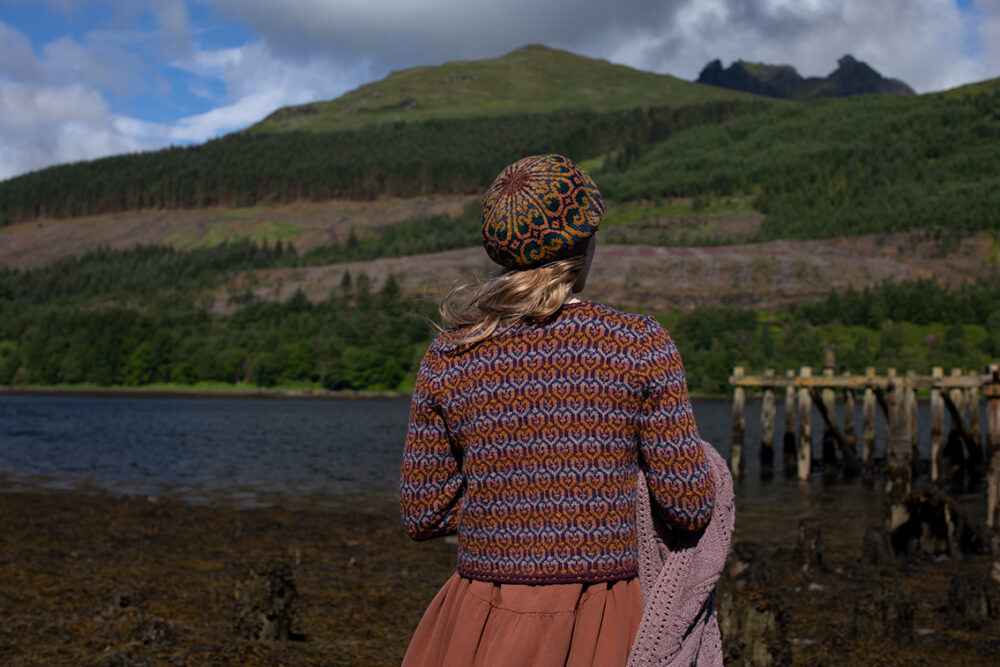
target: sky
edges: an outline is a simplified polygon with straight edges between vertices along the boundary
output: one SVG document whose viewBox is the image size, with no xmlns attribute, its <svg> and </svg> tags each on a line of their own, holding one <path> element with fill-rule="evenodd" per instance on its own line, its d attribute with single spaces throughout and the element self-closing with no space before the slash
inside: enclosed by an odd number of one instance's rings
<svg viewBox="0 0 1000 667">
<path fill-rule="evenodd" d="M 331 99 L 398 69 L 461 60 L 495 58 L 532 42 L 693 81 L 707 62 L 719 58 L 726 65 L 737 59 L 795 66 L 803 76 L 826 76 L 846 52 L 869 64 L 885 76 L 899 78 L 921 93 L 1000 76 L 1000 0 L 545 0 L 159 0 L 0 0 L 0 180 L 53 164 L 204 141 L 249 126 L 281 106 Z"/>
</svg>

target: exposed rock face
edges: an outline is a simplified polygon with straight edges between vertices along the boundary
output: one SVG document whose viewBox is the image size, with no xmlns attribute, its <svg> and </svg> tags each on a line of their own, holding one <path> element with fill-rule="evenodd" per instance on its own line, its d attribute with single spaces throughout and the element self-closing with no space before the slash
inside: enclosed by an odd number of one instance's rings
<svg viewBox="0 0 1000 667">
<path fill-rule="evenodd" d="M 721 633 L 724 639 L 726 664 L 737 665 L 783 665 L 791 663 L 791 651 L 787 634 L 788 616 L 783 602 L 777 593 L 763 588 L 752 587 L 735 594 L 729 590 L 723 590 L 719 598 L 719 609 L 718 613 Z"/>
<path fill-rule="evenodd" d="M 236 630 L 242 638 L 260 641 L 277 641 L 300 640 L 304 637 L 293 630 L 296 614 L 294 606 L 299 597 L 290 564 L 278 562 L 260 562 L 251 567 L 245 578 L 237 582 L 235 588 L 235 597 L 237 605 Z"/>
<path fill-rule="evenodd" d="M 914 91 L 906 84 L 899 80 L 886 78 L 865 63 L 845 54 L 838 62 L 838 68 L 825 78 L 819 77 L 804 78 L 791 65 L 772 65 L 735 60 L 728 68 L 723 68 L 721 61 L 716 59 L 706 65 L 696 82 L 726 88 L 786 99 L 812 99 L 870 94 L 914 95 Z"/>
<path fill-rule="evenodd" d="M 1000 583 L 988 577 L 973 572 L 954 576 L 949 585 L 947 611 L 961 619 L 968 624 L 975 625 L 1000 619 Z"/>
<path fill-rule="evenodd" d="M 852 639 L 879 641 L 889 640 L 897 645 L 905 646 L 913 643 L 915 635 L 914 622 L 915 605 L 908 594 L 900 590 L 894 581 L 883 581 L 879 589 L 865 596 L 858 601 L 851 615 L 848 628 L 848 636 Z"/>
</svg>

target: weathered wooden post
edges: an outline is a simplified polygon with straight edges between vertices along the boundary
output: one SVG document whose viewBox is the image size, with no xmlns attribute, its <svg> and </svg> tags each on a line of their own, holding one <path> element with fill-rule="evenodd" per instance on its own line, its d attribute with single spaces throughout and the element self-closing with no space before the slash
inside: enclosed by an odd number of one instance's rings
<svg viewBox="0 0 1000 667">
<path fill-rule="evenodd" d="M 992 528 L 1000 528 L 1000 365 L 990 365 L 989 370 L 989 377 L 983 391 L 987 407 L 987 487 L 986 491 L 987 509 L 986 525 Z"/>
<path fill-rule="evenodd" d="M 954 386 L 949 391 L 949 396 L 958 413 L 960 418 L 964 419 L 965 404 L 964 397 L 964 390 L 959 386 Z M 953 368 L 951 371 L 952 378 L 960 381 L 963 374 L 962 368 Z M 952 429 L 959 428 L 957 424 L 953 424 Z"/>
<path fill-rule="evenodd" d="M 774 375 L 774 369 L 765 369 L 765 383 L 762 401 L 760 435 L 761 439 L 760 460 L 762 475 L 770 475 L 773 469 L 774 451 L 773 447 L 774 437 L 775 406 Z"/>
<path fill-rule="evenodd" d="M 910 439 L 910 428 L 907 407 L 909 378 L 894 377 L 892 381 L 892 388 L 888 400 L 889 424 L 887 437 L 885 497 L 886 501 L 885 528 L 890 533 L 906 522 L 909 516 L 906 507 L 906 500 L 910 493 L 912 481 L 911 461 L 912 449 Z"/>
<path fill-rule="evenodd" d="M 730 470 L 733 477 L 738 480 L 742 476 L 743 462 L 743 449 L 745 429 L 745 407 L 746 391 L 744 387 L 737 385 L 734 388 L 734 396 L 732 410 L 733 438 L 730 456 Z M 743 379 L 744 373 L 744 368 L 739 366 L 734 368 L 733 373 L 734 384 Z"/>
<path fill-rule="evenodd" d="M 969 413 L 969 431 L 972 439 L 976 457 L 971 462 L 975 468 L 977 460 L 980 467 L 982 462 L 982 439 L 980 427 L 979 409 L 980 401 L 980 389 L 977 383 L 967 389 L 965 399 Z M 981 475 L 981 466 L 977 473 Z"/>
<path fill-rule="evenodd" d="M 863 423 L 862 444 L 862 462 L 866 469 L 871 465 L 875 442 L 876 397 L 875 392 L 875 367 L 866 367 L 866 383 L 863 401 L 863 408 L 862 419 Z"/>
<path fill-rule="evenodd" d="M 828 384 L 822 387 L 820 393 L 821 401 L 830 420 L 824 424 L 822 455 L 823 465 L 836 465 L 837 460 L 836 453 L 836 442 L 833 432 L 833 426 L 835 419 L 835 406 L 836 392 L 831 386 L 834 374 L 834 365 L 835 361 L 833 345 L 826 345 L 823 352 L 824 362 L 823 375 Z"/>
<path fill-rule="evenodd" d="M 800 386 L 798 396 L 798 406 L 799 428 L 797 470 L 799 480 L 807 480 L 811 472 L 812 454 L 811 431 L 811 399 L 808 386 Z M 812 375 L 812 368 L 804 365 L 800 370 L 800 378 L 807 381 Z"/>
<path fill-rule="evenodd" d="M 980 405 L 980 387 L 977 385 L 972 385 L 967 391 L 965 399 L 969 410 L 969 430 L 974 440 L 978 443 L 982 443 L 979 409 Z"/>
<path fill-rule="evenodd" d="M 932 367 L 932 385 L 930 401 L 930 481 L 938 481 L 940 474 L 940 468 L 943 444 L 944 401 L 940 384 L 943 380 L 943 367 Z"/>
<path fill-rule="evenodd" d="M 906 384 L 907 388 L 906 405 L 907 417 L 911 447 L 911 459 L 914 463 L 919 460 L 918 443 L 918 407 L 916 391 L 916 372 L 910 369 L 906 374 Z"/>
<path fill-rule="evenodd" d="M 855 424 L 855 394 L 853 389 L 848 388 L 844 390 L 845 407 L 844 418 L 844 435 L 846 447 L 856 456 L 857 450 L 857 436 Z M 849 371 L 845 371 L 844 374 L 845 379 L 849 379 L 851 375 Z"/>
<path fill-rule="evenodd" d="M 788 369 L 786 373 L 787 384 L 785 397 L 784 414 L 785 425 L 783 445 L 783 472 L 790 477 L 795 472 L 797 454 L 795 436 L 795 389 L 793 385 L 794 377 L 794 370 Z"/>
</svg>

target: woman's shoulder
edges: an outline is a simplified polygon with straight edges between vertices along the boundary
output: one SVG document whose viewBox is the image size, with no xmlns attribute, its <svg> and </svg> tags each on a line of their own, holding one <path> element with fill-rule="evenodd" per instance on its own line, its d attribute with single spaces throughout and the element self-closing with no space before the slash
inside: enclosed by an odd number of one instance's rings
<svg viewBox="0 0 1000 667">
<path fill-rule="evenodd" d="M 564 309 L 569 309 L 574 316 L 581 319 L 589 319 L 603 323 L 611 328 L 625 331 L 641 335 L 653 333 L 666 332 L 655 318 L 649 315 L 632 313 L 616 309 L 594 301 L 587 300 L 564 305 Z"/>
</svg>

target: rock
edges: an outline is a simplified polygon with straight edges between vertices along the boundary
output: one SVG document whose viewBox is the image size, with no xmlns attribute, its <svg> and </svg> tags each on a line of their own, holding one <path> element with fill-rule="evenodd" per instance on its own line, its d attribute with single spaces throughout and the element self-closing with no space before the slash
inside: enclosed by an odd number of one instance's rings
<svg viewBox="0 0 1000 667">
<path fill-rule="evenodd" d="M 107 621 L 120 615 L 122 611 L 131 608 L 135 605 L 137 598 L 135 591 L 128 589 L 120 589 L 114 591 L 109 597 L 101 601 L 98 605 L 94 615 L 95 620 Z"/>
<path fill-rule="evenodd" d="M 749 586 L 767 588 L 771 581 L 771 559 L 763 555 L 764 554 L 756 541 L 738 541 L 733 544 L 726 563 L 727 573 L 736 589 L 741 590 Z"/>
<path fill-rule="evenodd" d="M 290 564 L 281 562 L 264 562 L 250 568 L 245 578 L 235 584 L 235 597 L 237 605 L 236 626 L 237 632 L 242 638 L 259 641 L 303 640 L 303 636 L 293 631 L 295 616 L 294 608 L 298 595 Z"/>
<path fill-rule="evenodd" d="M 985 548 L 985 539 L 981 530 L 969 520 L 953 499 L 932 485 L 906 499 L 907 520 L 891 533 L 891 545 L 897 554 L 913 557 L 959 557 L 965 554 L 982 553 Z"/>
<path fill-rule="evenodd" d="M 175 635 L 171 627 L 162 619 L 155 618 L 142 620 L 132 632 L 132 639 L 147 645 L 166 645 L 175 642 Z"/>
<path fill-rule="evenodd" d="M 883 528 L 869 527 L 865 532 L 862 543 L 862 552 L 861 559 L 862 563 L 870 565 L 880 565 L 885 564 L 891 560 L 894 556 L 889 535 Z"/>
<path fill-rule="evenodd" d="M 954 615 L 973 623 L 990 619 L 995 620 L 1000 618 L 1000 583 L 989 577 L 976 573 L 966 573 L 953 576 L 949 586 L 947 610 L 949 614 Z"/>
<path fill-rule="evenodd" d="M 787 632 L 788 618 L 782 599 L 775 593 L 762 588 L 749 588 L 742 592 L 733 593 L 726 588 L 720 597 L 718 614 L 725 655 L 725 663 L 731 665 L 783 665 L 791 663 L 791 650 Z"/>
<path fill-rule="evenodd" d="M 898 589 L 894 581 L 883 581 L 880 588 L 875 592 L 868 594 L 858 601 L 850 617 L 848 628 L 848 637 L 854 639 L 880 641 L 886 640 L 901 645 L 908 645 L 913 642 L 915 634 L 914 623 L 914 615 L 915 605 L 906 593 Z"/>
<path fill-rule="evenodd" d="M 114 650 L 103 655 L 91 663 L 96 667 L 149 667 L 150 663 L 124 651 Z"/>
<path fill-rule="evenodd" d="M 808 518 L 800 521 L 799 525 L 798 540 L 795 552 L 795 558 L 804 573 L 809 574 L 825 573 L 827 569 L 823 561 L 823 549 L 820 523 L 814 518 Z"/>
</svg>

